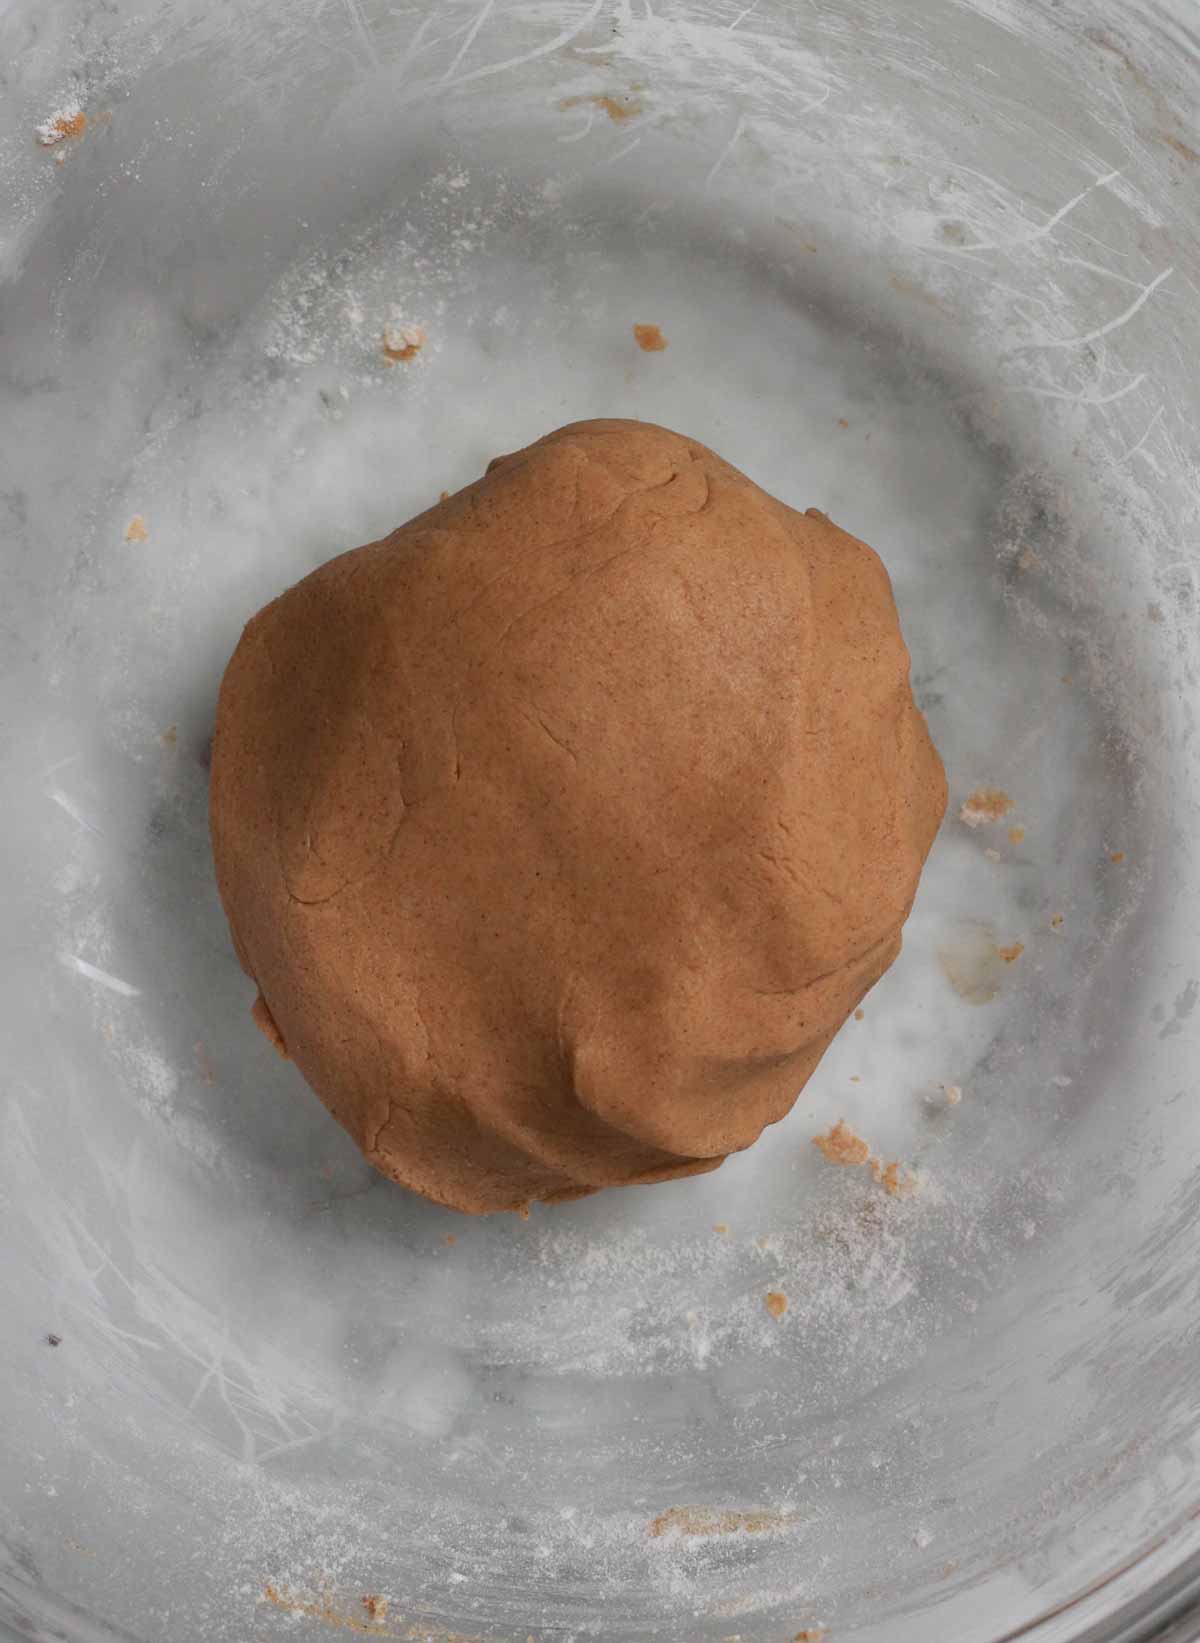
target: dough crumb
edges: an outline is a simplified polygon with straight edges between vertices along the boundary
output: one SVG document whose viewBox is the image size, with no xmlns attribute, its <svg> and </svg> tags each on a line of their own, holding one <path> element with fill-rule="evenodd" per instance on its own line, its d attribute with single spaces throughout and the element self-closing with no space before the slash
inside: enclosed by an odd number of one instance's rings
<svg viewBox="0 0 1200 1643">
<path fill-rule="evenodd" d="M 623 100 L 618 96 L 610 94 L 597 94 L 588 96 L 573 96 L 561 100 L 558 106 L 564 111 L 590 104 L 603 110 L 612 121 L 619 123 L 633 118 L 643 112 L 642 105 L 630 99 Z"/>
<path fill-rule="evenodd" d="M 812 1137 L 812 1142 L 831 1163 L 846 1166 L 858 1165 L 867 1161 L 870 1155 L 870 1149 L 866 1141 L 856 1134 L 844 1120 L 839 1119 L 827 1134 Z"/>
<path fill-rule="evenodd" d="M 861 1008 L 857 1008 L 854 1012 L 854 1019 L 857 1021 L 862 1021 L 865 1017 L 865 1010 Z"/>
<path fill-rule="evenodd" d="M 530 1218 L 530 1207 L 528 1203 L 524 1203 L 517 1206 L 514 1211 L 520 1219 L 527 1222 Z"/>
<path fill-rule="evenodd" d="M 772 1317 L 778 1320 L 786 1313 L 788 1306 L 787 1296 L 781 1292 L 771 1291 L 765 1296 L 765 1307 Z"/>
<path fill-rule="evenodd" d="M 673 1535 L 691 1537 L 726 1535 L 738 1533 L 760 1533 L 788 1527 L 796 1521 L 797 1513 L 766 1510 L 717 1510 L 713 1508 L 680 1506 L 668 1509 L 650 1522 L 647 1532 L 653 1538 Z"/>
<path fill-rule="evenodd" d="M 1003 858 L 1000 851 L 990 847 L 985 849 L 984 853 L 987 859 L 995 863 L 1003 862 Z"/>
<path fill-rule="evenodd" d="M 1121 864 L 1126 858 L 1125 852 L 1122 850 L 1111 853 L 1109 859 L 1114 864 Z"/>
<path fill-rule="evenodd" d="M 457 1242 L 457 1235 L 453 1233 L 449 1233 L 445 1235 L 444 1241 L 447 1246 L 454 1246 Z"/>
<path fill-rule="evenodd" d="M 806 1628 L 794 1635 L 793 1643 L 822 1643 L 827 1635 L 826 1629 L 822 1627 Z"/>
<path fill-rule="evenodd" d="M 998 946 L 996 950 L 999 957 L 1007 964 L 1013 964 L 1025 951 L 1023 942 L 1018 941 L 1006 946 Z"/>
<path fill-rule="evenodd" d="M 668 347 L 667 340 L 658 325 L 635 323 L 632 328 L 638 346 L 642 351 L 649 352 L 663 351 Z"/>
<path fill-rule="evenodd" d="M 447 490 L 442 490 L 439 494 L 439 502 L 444 502 L 450 499 L 451 493 Z"/>
<path fill-rule="evenodd" d="M 362 1619 L 356 1609 L 347 1610 L 346 1599 L 338 1600 L 323 1586 L 311 1596 L 289 1591 L 268 1581 L 263 1585 L 262 1596 L 268 1603 L 290 1615 L 316 1620 L 330 1628 L 371 1636 L 400 1637 L 400 1632 L 375 1633 L 371 1623 L 384 1621 L 391 1601 L 371 1594 L 360 1601 L 367 1610 L 369 1620 Z M 460 1634 L 440 1634 L 447 1638 L 459 1638 L 461 1643 L 469 1643 L 468 1639 Z M 410 1630 L 405 1635 L 416 1636 L 415 1631 Z"/>
<path fill-rule="evenodd" d="M 382 347 L 385 363 L 390 364 L 411 360 L 427 342 L 427 334 L 420 325 L 404 322 L 395 317 L 384 326 L 382 336 Z"/>
<path fill-rule="evenodd" d="M 1010 843 L 1015 846 L 1020 844 L 1025 840 L 1026 834 L 1025 827 L 1017 825 L 1008 829 L 1008 838 Z"/>
<path fill-rule="evenodd" d="M 35 137 L 42 147 L 52 147 L 66 140 L 81 137 L 87 128 L 87 116 L 79 105 L 75 104 L 63 108 L 35 128 Z"/>
<path fill-rule="evenodd" d="M 911 1174 L 901 1174 L 899 1161 L 894 1160 L 884 1164 L 880 1159 L 873 1157 L 868 1161 L 873 1179 L 891 1195 L 897 1197 L 915 1196 L 920 1191 L 920 1181 Z"/>
<path fill-rule="evenodd" d="M 713 1224 L 713 1231 L 722 1236 L 728 1236 L 730 1228 L 728 1224 L 723 1222 Z"/>
<path fill-rule="evenodd" d="M 968 826 L 974 828 L 999 821 L 1015 808 L 1015 802 L 1001 789 L 983 785 L 971 792 L 960 808 L 959 817 Z"/>
<path fill-rule="evenodd" d="M 171 748 L 176 747 L 178 738 L 177 726 L 172 724 L 161 734 L 160 739 L 161 744 L 166 747 Z"/>
<path fill-rule="evenodd" d="M 942 1094 L 947 1106 L 956 1106 L 961 1103 L 963 1096 L 962 1088 L 956 1084 L 939 1083 L 936 1087 Z"/>
<path fill-rule="evenodd" d="M 850 425 L 848 419 L 843 417 L 837 419 L 837 426 L 844 430 L 848 429 Z"/>
<path fill-rule="evenodd" d="M 637 117 L 642 111 L 642 105 L 632 100 L 623 100 L 608 94 L 602 94 L 593 99 L 594 103 L 604 111 L 612 121 L 619 123 Z"/>
<path fill-rule="evenodd" d="M 1065 916 L 1061 914 L 1055 914 L 1050 921 L 1050 928 L 1056 930 L 1061 928 L 1065 921 Z"/>
<path fill-rule="evenodd" d="M 148 541 L 148 529 L 144 516 L 137 514 L 129 522 L 124 533 L 124 541 L 128 543 Z"/>
</svg>

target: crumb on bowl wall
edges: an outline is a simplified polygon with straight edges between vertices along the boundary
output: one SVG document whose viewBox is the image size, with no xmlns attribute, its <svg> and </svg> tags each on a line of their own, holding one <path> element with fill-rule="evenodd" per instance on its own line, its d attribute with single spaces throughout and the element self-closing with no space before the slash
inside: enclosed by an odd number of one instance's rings
<svg viewBox="0 0 1200 1643">
<path fill-rule="evenodd" d="M 668 346 L 667 341 L 659 326 L 655 324 L 635 323 L 632 328 L 638 347 L 645 352 L 656 352 L 665 350 Z"/>
<path fill-rule="evenodd" d="M 963 802 L 959 811 L 959 818 L 966 826 L 974 828 L 1000 821 L 1014 809 L 1015 803 L 1003 789 L 990 786 L 982 786 L 973 790 Z"/>
<path fill-rule="evenodd" d="M 920 1191 L 920 1181 L 910 1174 L 902 1175 L 899 1162 L 894 1160 L 884 1164 L 880 1159 L 873 1157 L 868 1161 L 873 1178 L 886 1192 L 895 1197 L 906 1197 L 913 1196 Z"/>
<path fill-rule="evenodd" d="M 899 1161 L 885 1163 L 870 1152 L 869 1144 L 843 1121 L 839 1120 L 827 1134 L 812 1137 L 812 1144 L 818 1148 L 829 1162 L 842 1166 L 867 1165 L 874 1181 L 893 1197 L 906 1197 L 914 1195 L 920 1190 L 921 1180 L 910 1173 L 902 1175 Z"/>
<path fill-rule="evenodd" d="M 427 334 L 422 326 L 394 318 L 384 325 L 382 336 L 382 349 L 385 361 L 389 365 L 410 360 L 415 357 L 427 341 Z"/>
<path fill-rule="evenodd" d="M 691 1506 L 677 1506 L 665 1510 L 648 1524 L 647 1533 L 652 1538 L 670 1537 L 703 1538 L 741 1534 L 756 1534 L 788 1529 L 796 1522 L 797 1513 L 767 1509 L 746 1510 Z"/>
<path fill-rule="evenodd" d="M 612 121 L 619 123 L 634 118 L 643 112 L 642 105 L 631 98 L 607 93 L 582 96 L 573 96 L 562 99 L 558 105 L 561 110 L 565 111 L 584 106 L 592 105 L 604 111 Z"/>
<path fill-rule="evenodd" d="M 870 1155 L 870 1145 L 840 1118 L 826 1134 L 812 1137 L 812 1144 L 817 1147 L 828 1161 L 843 1166 L 851 1166 L 866 1163 Z"/>
<path fill-rule="evenodd" d="M 87 116 L 79 105 L 73 104 L 61 109 L 35 128 L 35 138 L 42 147 L 52 147 L 68 139 L 74 139 L 83 135 L 87 127 Z"/>
</svg>

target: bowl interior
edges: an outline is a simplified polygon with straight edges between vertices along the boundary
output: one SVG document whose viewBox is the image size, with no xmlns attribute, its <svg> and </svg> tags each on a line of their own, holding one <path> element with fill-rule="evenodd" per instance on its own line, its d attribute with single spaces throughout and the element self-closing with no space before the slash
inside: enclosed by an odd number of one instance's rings
<svg viewBox="0 0 1200 1643">
<path fill-rule="evenodd" d="M 16 1 L 0 20 L 12 85 L 0 113 L 0 393 L 4 394 L 0 767 L 4 804 L 0 1262 L 0 1617 L 22 1637 L 232 1643 L 345 1629 L 398 1638 L 779 1640 L 824 1627 L 834 1639 L 984 1643 L 1041 1620 L 1040 1637 L 1121 1636 L 1123 1606 L 1177 1581 L 1195 1539 L 1200 1125 L 1196 1107 L 1197 297 L 1200 55 L 1181 6 L 913 0 L 899 11 L 864 0 L 614 0 L 112 6 Z M 793 506 L 818 505 L 884 555 L 953 798 L 896 966 L 840 1036 L 789 1118 L 714 1175 L 510 1218 L 464 1221 L 383 1182 L 256 1031 L 212 882 L 205 814 L 215 686 L 244 620 L 330 554 L 384 532 L 553 425 L 604 414 L 658 420 L 701 439 Z M 842 1116 L 922 1186 L 899 1198 L 809 1144 Z M 379 342 L 393 315 L 429 334 L 415 361 L 390 367 Z M 1002 820 L 970 828 L 958 809 L 982 785 L 1012 798 Z M 33 128 L 79 104 L 87 130 L 43 148 Z M 661 325 L 666 351 L 641 353 L 634 324 Z"/>
</svg>

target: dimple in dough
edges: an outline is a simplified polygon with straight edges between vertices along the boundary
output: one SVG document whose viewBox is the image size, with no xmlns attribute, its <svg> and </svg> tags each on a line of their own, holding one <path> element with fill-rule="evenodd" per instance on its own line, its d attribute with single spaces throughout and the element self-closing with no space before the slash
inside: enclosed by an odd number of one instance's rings
<svg viewBox="0 0 1200 1643">
<path fill-rule="evenodd" d="M 874 552 L 815 511 L 795 513 L 694 440 L 633 420 L 575 423 L 490 466 L 486 476 L 379 541 L 333 559 L 261 611 L 248 625 L 222 682 L 213 757 L 211 823 L 219 886 L 241 961 L 261 991 L 255 1015 L 378 1169 L 407 1187 L 465 1212 L 484 1213 L 711 1170 L 787 1113 L 841 1023 L 891 962 L 947 797 L 943 768 L 909 689 L 909 664 L 886 572 Z"/>
</svg>

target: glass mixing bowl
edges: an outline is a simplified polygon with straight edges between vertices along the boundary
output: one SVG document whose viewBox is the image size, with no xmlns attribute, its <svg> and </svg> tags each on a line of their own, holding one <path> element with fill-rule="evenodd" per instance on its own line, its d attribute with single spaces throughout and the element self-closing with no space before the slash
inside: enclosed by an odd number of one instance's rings
<svg viewBox="0 0 1200 1643">
<path fill-rule="evenodd" d="M 1195 1639 L 1200 1582 L 1199 757 L 1200 12 L 1180 0 L 10 0 L 0 15 L 0 447 L 3 880 L 0 1102 L 0 1632 L 31 1640 L 241 1643 L 333 1634 L 500 1643 L 641 1640 L 870 1643 Z M 208 746 L 217 680 L 245 619 L 322 559 L 387 530 L 550 427 L 586 416 L 640 416 L 696 435 L 794 506 L 818 505 L 885 555 L 953 799 L 897 964 L 842 1033 L 790 1118 L 714 1175 L 511 1217 L 466 1221 L 384 1182 L 256 1031 L 213 886 L 205 820 Z M 896 1196 L 810 1144 L 843 1116 L 920 1191 Z M 1003 790 L 1012 810 L 973 828 L 959 810 L 980 786 Z M 382 357 L 385 325 L 420 325 L 427 341 L 409 361 Z M 660 326 L 666 349 L 639 349 L 636 324 Z"/>
</svg>

